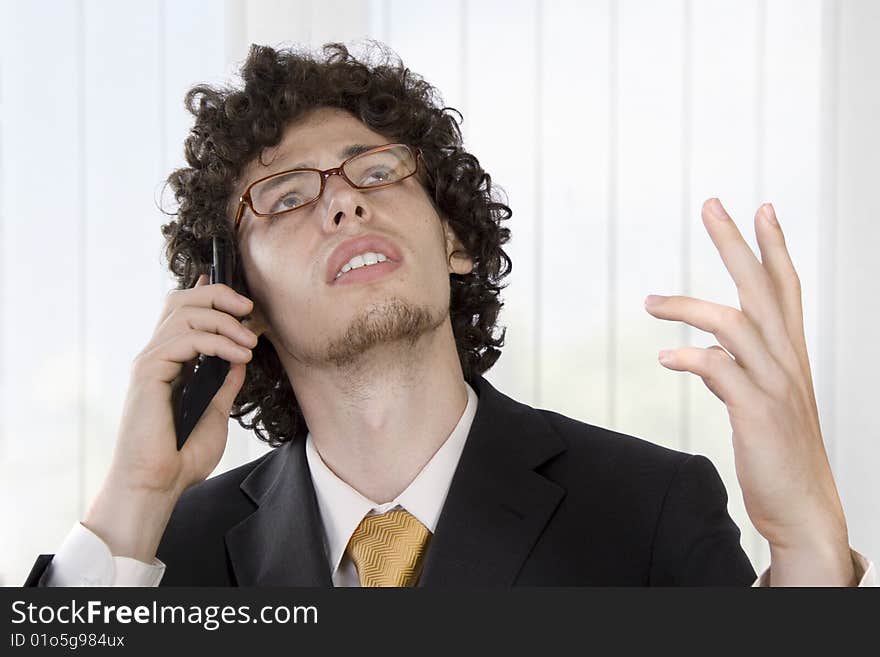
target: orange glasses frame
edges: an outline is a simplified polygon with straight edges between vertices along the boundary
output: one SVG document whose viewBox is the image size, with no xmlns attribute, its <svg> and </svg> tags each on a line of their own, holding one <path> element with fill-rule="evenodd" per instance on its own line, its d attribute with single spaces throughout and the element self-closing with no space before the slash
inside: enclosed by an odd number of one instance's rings
<svg viewBox="0 0 880 657">
<path fill-rule="evenodd" d="M 326 180 L 332 175 L 339 175 L 352 187 L 359 190 L 367 189 L 371 190 L 386 187 L 397 184 L 419 172 L 419 161 L 423 161 L 421 149 L 414 149 L 406 144 L 395 143 L 382 145 L 355 155 L 342 162 L 339 166 L 325 170 L 313 168 L 303 168 L 287 170 L 266 176 L 250 183 L 240 198 L 235 220 L 235 230 L 237 231 L 243 216 L 246 205 L 255 216 L 263 217 L 280 215 L 299 210 L 311 205 L 319 200 L 324 192 Z M 251 191 L 254 186 L 267 180 L 299 171 L 307 171 L 316 172 L 321 175 L 321 185 L 318 195 L 313 199 L 297 207 L 275 213 L 259 213 L 254 209 L 251 195 Z M 397 180 L 377 185 L 361 186 L 355 184 L 345 175 L 343 168 L 352 160 L 372 153 L 384 151 L 397 146 L 403 146 L 408 149 L 415 161 L 415 171 Z"/>
</svg>

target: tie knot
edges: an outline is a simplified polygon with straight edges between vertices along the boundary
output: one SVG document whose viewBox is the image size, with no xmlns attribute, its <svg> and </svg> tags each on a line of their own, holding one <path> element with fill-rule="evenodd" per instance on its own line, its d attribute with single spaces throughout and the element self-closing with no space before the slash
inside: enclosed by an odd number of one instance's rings
<svg viewBox="0 0 880 657">
<path fill-rule="evenodd" d="M 412 586 L 418 581 L 426 546 L 432 533 L 406 510 L 396 509 L 380 515 L 372 515 L 364 517 L 349 540 L 347 551 L 357 568 L 361 585 L 365 587 L 372 586 L 401 587 Z"/>
</svg>

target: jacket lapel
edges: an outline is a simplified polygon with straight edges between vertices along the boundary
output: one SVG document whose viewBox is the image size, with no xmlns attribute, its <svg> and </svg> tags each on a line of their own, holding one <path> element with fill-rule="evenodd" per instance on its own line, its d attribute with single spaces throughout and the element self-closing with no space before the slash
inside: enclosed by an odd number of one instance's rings
<svg viewBox="0 0 880 657">
<path fill-rule="evenodd" d="M 480 401 L 425 559 L 419 586 L 452 587 L 510 586 L 566 491 L 536 472 L 535 468 L 566 449 L 562 441 L 537 411 L 504 395 L 481 376 L 472 383 Z M 240 488 L 257 506 L 256 510 L 226 533 L 225 540 L 238 586 L 332 586 L 316 497 L 307 463 L 304 440 L 297 440 L 278 448 L 242 482 Z"/>
<path fill-rule="evenodd" d="M 241 483 L 240 488 L 258 507 L 254 512 L 226 533 L 225 540 L 238 586 L 332 586 L 329 566 L 325 552 L 321 523 L 315 494 L 306 458 L 304 440 L 296 440 L 279 447 Z"/>
<path fill-rule="evenodd" d="M 565 450 L 564 443 L 536 410 L 513 400 L 501 393 L 482 377 L 477 377 L 474 386 L 479 398 L 476 414 L 427 553 L 419 587 L 471 587 L 512 585 L 528 555 L 565 493 L 563 488 L 534 471 L 536 467 Z"/>
</svg>

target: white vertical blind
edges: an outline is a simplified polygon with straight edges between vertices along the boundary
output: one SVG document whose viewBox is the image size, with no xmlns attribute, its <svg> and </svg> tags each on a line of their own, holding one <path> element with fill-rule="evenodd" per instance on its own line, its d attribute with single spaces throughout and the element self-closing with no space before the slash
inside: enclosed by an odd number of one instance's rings
<svg viewBox="0 0 880 657">
<path fill-rule="evenodd" d="M 507 203 L 514 211 L 506 226 L 511 229 L 511 238 L 505 248 L 513 263 L 512 275 L 507 280 L 516 282 L 503 292 L 503 324 L 508 327 L 504 349 L 519 356 L 514 359 L 500 358 L 491 370 L 494 380 L 503 381 L 508 394 L 529 404 L 537 403 L 538 394 L 534 353 L 542 345 L 537 341 L 535 307 L 538 303 L 536 283 L 538 268 L 535 245 L 540 238 L 540 209 L 536 207 L 535 161 L 538 156 L 535 137 L 536 56 L 535 51 L 538 4 L 530 0 L 488 0 L 466 4 L 465 46 L 470 61 L 466 64 L 464 84 L 468 105 L 462 128 L 465 142 L 507 198 Z"/>
<path fill-rule="evenodd" d="M 682 331 L 678 325 L 653 318 L 644 310 L 644 299 L 649 293 L 674 294 L 684 285 L 681 191 L 682 183 L 682 136 L 683 7 L 683 2 L 654 3 L 649 0 L 629 0 L 613 3 L 616 18 L 609 27 L 614 44 L 616 87 L 616 165 L 613 212 L 609 219 L 609 256 L 613 259 L 609 274 L 609 287 L 612 303 L 613 406 L 611 420 L 615 429 L 677 449 L 682 448 L 683 431 L 680 374 L 671 373 L 657 363 L 658 349 L 677 346 Z"/>
<path fill-rule="evenodd" d="M 541 339 L 537 403 L 569 416 L 590 419 L 591 423 L 609 427 L 611 420 L 611 379 L 609 348 L 609 266 L 613 260 L 609 254 L 612 114 L 611 110 L 612 48 L 614 42 L 609 30 L 611 5 L 570 0 L 552 5 L 552 12 L 542 8 L 540 41 L 539 156 L 536 165 L 540 202 L 535 219 L 541 222 L 540 263 L 538 331 Z M 514 221 L 522 218 L 524 208 L 514 207 Z M 514 276 L 520 275 L 515 264 Z"/>
<path fill-rule="evenodd" d="M 82 19 L 76 3 L 61 3 L 55 10 L 56 21 L 45 22 L 45 8 L 36 3 L 4 2 L 0 24 L 0 122 L 0 204 L 0 290 L 0 336 L 0 415 L 0 516 L 5 526 L 0 534 L 0 583 L 18 583 L 36 550 L 58 544 L 62 525 L 74 520 L 80 512 L 85 471 L 82 419 L 97 402 L 85 395 L 83 369 L 93 364 L 86 360 L 84 348 L 85 293 L 82 273 L 84 268 L 83 197 L 80 66 L 82 37 L 77 28 Z M 52 47 L 34 45 L 35 35 Z M 152 268 L 143 262 L 137 268 L 142 272 Z"/>
<path fill-rule="evenodd" d="M 172 281 L 160 259 L 162 215 L 155 209 L 163 179 L 182 162 L 182 144 L 191 123 L 181 101 L 190 85 L 228 81 L 252 41 L 276 46 L 344 41 L 356 47 L 365 36 L 386 41 L 412 69 L 437 85 L 446 104 L 463 111 L 465 143 L 503 189 L 514 212 L 508 251 L 514 263 L 500 322 L 509 328 L 502 357 L 486 377 L 515 399 L 677 449 L 708 455 L 721 472 L 746 550 L 759 571 L 769 562 L 765 543 L 748 522 L 735 473 L 725 407 L 692 375 L 668 371 L 655 361 L 659 348 L 713 344 L 712 336 L 649 316 L 641 305 L 647 293 L 685 294 L 737 306 L 736 291 L 699 218 L 702 200 L 719 195 L 754 249 L 753 212 L 762 201 L 774 201 L 803 285 L 807 336 L 827 444 L 848 515 L 852 545 L 880 559 L 880 525 L 876 518 L 879 419 L 870 414 L 878 349 L 870 330 L 880 318 L 876 245 L 880 240 L 880 202 L 870 195 L 880 164 L 879 7 L 868 0 L 676 0 L 356 1 L 199 0 L 116 3 L 109 0 L 0 1 L 0 319 L 0 512 L 7 528 L 0 543 L 0 584 L 21 584 L 37 552 L 53 552 L 99 486 L 112 453 L 131 361 L 147 342 Z M 256 457 L 267 448 L 233 422 L 219 473 Z"/>
<path fill-rule="evenodd" d="M 880 165 L 880 53 L 880 3 L 861 0 L 856 3 L 846 2 L 839 4 L 839 25 L 835 34 L 838 50 L 837 83 L 836 160 L 837 166 L 834 192 L 834 283 L 832 298 L 820 302 L 821 313 L 833 314 L 833 373 L 828 373 L 834 392 L 834 422 L 825 429 L 833 435 L 838 484 L 848 519 L 851 542 L 880 554 L 880 516 L 876 510 L 880 501 L 880 420 L 876 414 L 878 393 L 877 370 L 880 360 L 880 342 L 876 339 L 880 322 L 880 273 L 878 269 L 878 246 L 880 242 L 880 195 L 876 194 Z M 820 243 L 819 258 L 829 258 L 827 247 Z"/>
<path fill-rule="evenodd" d="M 85 316 L 84 354 L 88 366 L 84 376 L 83 396 L 98 403 L 87 404 L 83 425 L 85 501 L 90 500 L 97 491 L 111 458 L 132 360 L 149 340 L 164 299 L 159 284 L 158 256 L 162 241 L 157 229 L 155 198 L 161 165 L 160 107 L 156 97 L 162 93 L 159 48 L 161 32 L 159 2 L 127 5 L 109 0 L 89 0 L 82 5 L 84 55 L 81 81 L 84 97 L 84 214 L 82 239 L 84 267 L 81 281 Z"/>
</svg>

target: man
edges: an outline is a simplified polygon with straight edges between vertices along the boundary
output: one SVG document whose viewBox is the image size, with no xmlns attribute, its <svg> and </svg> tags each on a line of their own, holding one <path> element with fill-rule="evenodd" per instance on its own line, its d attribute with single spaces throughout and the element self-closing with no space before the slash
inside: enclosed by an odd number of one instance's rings
<svg viewBox="0 0 880 657">
<path fill-rule="evenodd" d="M 739 544 L 739 532 L 727 513 L 725 489 L 710 461 L 514 402 L 481 376 L 496 361 L 504 338 L 494 336 L 502 279 L 511 268 L 504 250 L 510 209 L 493 198 L 490 178 L 463 148 L 457 124 L 434 101 L 433 89 L 402 66 L 367 66 L 336 44 L 323 61 L 256 46 L 242 68 L 243 89 L 193 88 L 186 100 L 197 120 L 186 146 L 188 166 L 169 176 L 180 205 L 177 220 L 164 227 L 169 264 L 182 286 L 170 296 L 151 340 L 135 361 L 111 469 L 99 494 L 56 555 L 40 555 L 27 584 L 438 586 L 753 584 L 756 575 Z M 699 375 L 730 410 L 739 478 L 752 522 L 770 543 L 772 564 L 760 583 L 850 585 L 873 583 L 873 565 L 849 548 L 846 523 L 822 444 L 805 349 L 798 283 L 771 208 L 763 205 L 755 219 L 764 262 L 758 263 L 717 200 L 704 205 L 703 220 L 741 292 L 742 311 L 682 297 L 647 300 L 649 313 L 713 332 L 726 349 L 678 349 L 660 362 Z M 172 383 L 198 353 L 220 356 L 232 364 L 223 386 L 182 450 L 177 451 L 171 409 Z M 228 419 L 252 413 L 256 433 L 277 448 L 260 459 L 208 480 L 225 447 Z M 233 287 L 206 284 L 207 245 L 219 235 L 235 259 Z"/>
</svg>

